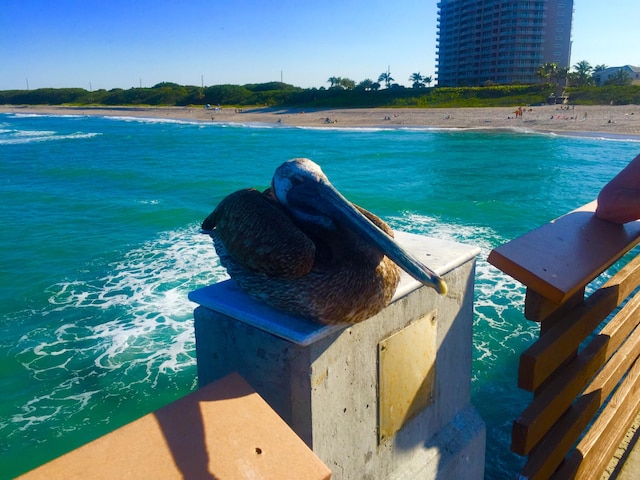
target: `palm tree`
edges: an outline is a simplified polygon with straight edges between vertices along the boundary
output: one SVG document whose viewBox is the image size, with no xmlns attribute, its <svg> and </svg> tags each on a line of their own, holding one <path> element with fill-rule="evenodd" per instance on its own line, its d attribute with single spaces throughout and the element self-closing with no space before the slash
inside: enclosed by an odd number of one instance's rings
<svg viewBox="0 0 640 480">
<path fill-rule="evenodd" d="M 425 86 L 424 81 L 424 77 L 418 72 L 412 74 L 409 79 L 412 83 L 412 88 L 417 89 L 422 88 Z"/>
<path fill-rule="evenodd" d="M 569 67 L 559 67 L 558 62 L 548 62 L 541 65 L 536 72 L 538 76 L 554 86 L 554 92 L 549 97 L 550 101 L 553 97 L 555 103 L 562 102 L 566 102 L 568 98 L 565 93 L 566 85 L 568 81 L 568 75 Z M 562 79 L 565 79 L 564 86 L 560 85 Z"/>
<path fill-rule="evenodd" d="M 385 72 L 381 73 L 378 79 L 378 82 L 384 82 L 386 86 L 387 89 L 390 88 L 391 82 L 395 80 L 391 77 L 389 69 Z"/>
<path fill-rule="evenodd" d="M 544 80 L 550 81 L 557 75 L 558 67 L 558 62 L 546 62 L 539 67 L 536 72 L 537 76 Z"/>
<path fill-rule="evenodd" d="M 330 82 L 330 88 L 333 88 L 339 85 L 341 81 L 341 77 L 330 77 L 327 81 L 329 84 Z"/>
<path fill-rule="evenodd" d="M 355 87 L 359 90 L 373 90 L 373 88 L 374 82 L 370 79 L 365 79 L 358 83 L 359 84 Z"/>
<path fill-rule="evenodd" d="M 568 78 L 568 74 L 570 69 L 570 67 L 558 67 L 555 79 L 555 83 L 559 84 L 561 80 L 565 80 L 565 85 Z"/>
<path fill-rule="evenodd" d="M 574 65 L 573 68 L 576 70 L 570 74 L 571 85 L 579 87 L 582 86 L 590 86 L 594 84 L 594 80 L 592 74 L 593 68 L 588 61 L 584 60 Z"/>
<path fill-rule="evenodd" d="M 346 90 L 350 90 L 354 89 L 356 85 L 354 80 L 347 78 L 340 78 L 338 85 L 342 88 Z"/>
<path fill-rule="evenodd" d="M 573 68 L 578 72 L 576 73 L 589 75 L 593 70 L 593 68 L 588 61 L 584 60 L 582 60 L 574 65 Z"/>
<path fill-rule="evenodd" d="M 433 80 L 432 76 L 424 76 L 423 79 L 424 83 L 429 87 Z"/>
<path fill-rule="evenodd" d="M 573 67 L 578 75 L 578 82 L 577 86 L 582 87 L 582 86 L 587 87 L 585 86 L 593 85 L 593 78 L 592 74 L 593 72 L 593 68 L 590 63 L 585 60 L 582 60 L 574 65 Z"/>
<path fill-rule="evenodd" d="M 559 67 L 558 62 L 547 62 L 539 67 L 536 73 L 539 77 L 557 85 L 560 83 L 560 80 L 566 79 L 568 74 L 569 68 L 567 67 Z"/>
</svg>

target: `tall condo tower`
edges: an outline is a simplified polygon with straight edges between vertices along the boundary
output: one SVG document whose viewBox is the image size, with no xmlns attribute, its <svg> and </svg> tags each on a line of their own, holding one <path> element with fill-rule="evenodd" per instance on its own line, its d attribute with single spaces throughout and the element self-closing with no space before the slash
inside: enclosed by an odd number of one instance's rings
<svg viewBox="0 0 640 480">
<path fill-rule="evenodd" d="M 480 86 L 489 81 L 496 84 L 535 83 L 541 80 L 535 73 L 541 65 L 550 62 L 557 62 L 560 67 L 570 67 L 571 34 L 573 7 L 573 0 L 439 0 L 438 7 L 437 75 L 438 86 Z"/>
</svg>

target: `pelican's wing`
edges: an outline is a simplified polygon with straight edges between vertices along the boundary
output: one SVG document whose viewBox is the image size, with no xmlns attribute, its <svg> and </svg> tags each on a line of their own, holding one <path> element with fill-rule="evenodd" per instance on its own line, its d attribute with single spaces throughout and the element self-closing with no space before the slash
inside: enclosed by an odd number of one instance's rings
<svg viewBox="0 0 640 480">
<path fill-rule="evenodd" d="M 315 255 L 315 247 L 312 241 L 300 230 L 295 226 L 282 206 L 268 196 L 253 189 L 246 189 L 235 192 L 226 197 L 204 221 L 202 225 L 203 230 L 211 231 L 215 228 L 217 235 L 232 259 L 246 269 L 272 276 L 298 278 L 307 274 L 313 266 Z"/>
</svg>

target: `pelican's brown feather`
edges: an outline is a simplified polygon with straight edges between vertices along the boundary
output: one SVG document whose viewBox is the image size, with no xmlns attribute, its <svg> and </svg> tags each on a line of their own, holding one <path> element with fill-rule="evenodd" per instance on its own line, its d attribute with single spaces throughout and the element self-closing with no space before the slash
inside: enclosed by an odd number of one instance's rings
<svg viewBox="0 0 640 480">
<path fill-rule="evenodd" d="M 223 199 L 213 212 L 205 219 L 202 225 L 203 230 L 215 230 L 226 250 L 226 254 L 250 270 L 271 276 L 287 278 L 298 278 L 308 274 L 313 266 L 315 257 L 315 245 L 306 235 L 295 226 L 284 208 L 269 196 L 254 189 L 244 189 L 233 193 Z"/>
<path fill-rule="evenodd" d="M 307 159 L 292 159 L 277 168 L 272 180 L 272 188 L 263 193 L 253 189 L 240 190 L 226 197 L 202 224 L 203 231 L 211 235 L 221 263 L 235 282 L 245 293 L 278 309 L 327 324 L 362 321 L 380 311 L 392 298 L 399 281 L 401 267 L 416 278 L 444 293 L 447 287 L 442 279 L 414 258 L 392 239 L 392 232 L 388 225 L 377 216 L 349 202 L 332 186 L 318 165 Z"/>
</svg>

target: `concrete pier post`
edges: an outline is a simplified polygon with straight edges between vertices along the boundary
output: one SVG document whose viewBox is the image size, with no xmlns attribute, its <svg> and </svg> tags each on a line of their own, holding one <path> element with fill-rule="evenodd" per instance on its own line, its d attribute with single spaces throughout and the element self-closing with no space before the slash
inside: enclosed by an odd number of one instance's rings
<svg viewBox="0 0 640 480">
<path fill-rule="evenodd" d="M 334 479 L 482 479 L 484 470 L 485 434 L 484 423 L 470 402 L 474 269 L 478 249 L 452 242 L 408 234 L 397 233 L 399 242 L 446 279 L 450 292 L 445 298 L 404 274 L 394 299 L 386 309 L 362 323 L 348 326 L 323 326 L 278 312 L 252 300 L 240 292 L 231 280 L 190 292 L 190 299 L 200 305 L 194 312 L 199 383 L 205 385 L 234 371 L 239 372 L 332 471 Z"/>
</svg>

